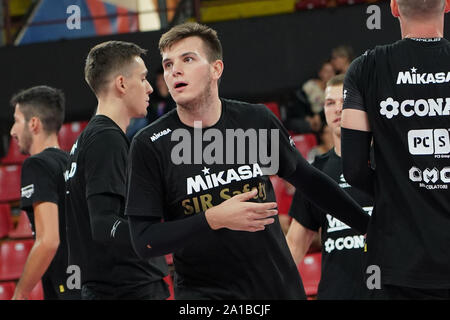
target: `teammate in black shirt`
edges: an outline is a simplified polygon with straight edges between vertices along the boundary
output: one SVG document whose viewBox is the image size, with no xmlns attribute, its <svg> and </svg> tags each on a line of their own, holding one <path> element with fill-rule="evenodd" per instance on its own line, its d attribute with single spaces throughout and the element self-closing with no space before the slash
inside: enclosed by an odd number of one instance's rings
<svg viewBox="0 0 450 320">
<path fill-rule="evenodd" d="M 139 259 L 132 247 L 127 220 L 123 216 L 126 192 L 126 166 L 129 144 L 125 131 L 132 117 L 144 116 L 152 88 L 146 79 L 147 69 L 141 55 L 146 52 L 135 44 L 116 41 L 110 41 L 98 45 L 91 49 L 86 61 L 85 74 L 86 80 L 98 98 L 97 114 L 91 120 L 72 147 L 68 169 L 66 173 L 67 185 L 66 206 L 70 264 L 78 265 L 81 269 L 82 299 L 166 299 L 169 295 L 168 288 L 163 278 L 167 273 L 167 267 L 164 257 L 153 258 L 147 261 Z"/>
<path fill-rule="evenodd" d="M 444 13 L 450 10 L 450 0 L 392 0 L 391 5 L 393 15 L 399 18 L 403 39 L 391 45 L 379 46 L 356 59 L 348 70 L 344 86 L 345 98 L 342 123 L 342 148 L 344 175 L 350 184 L 374 193 L 374 209 L 367 236 L 368 262 L 381 268 L 381 281 L 387 298 L 450 298 L 450 252 L 448 231 L 450 227 L 450 201 L 449 192 L 450 180 L 449 159 L 450 149 L 449 126 L 450 104 L 450 44 L 443 36 Z M 376 167 L 374 171 L 369 165 L 369 149 L 373 139 Z"/>
<path fill-rule="evenodd" d="M 296 192 L 289 213 L 293 218 L 286 238 L 290 249 L 297 265 L 301 262 L 307 252 L 312 241 L 321 227 L 322 259 L 322 269 L 317 298 L 322 299 L 363 299 L 369 297 L 365 279 L 364 247 L 365 240 L 364 236 L 359 234 L 334 217 L 332 212 L 328 213 L 322 211 L 302 197 L 301 193 Z M 326 121 L 332 132 L 334 148 L 325 154 L 317 157 L 312 165 L 327 174 L 354 198 L 367 212 L 371 213 L 373 204 L 371 197 L 347 184 L 342 174 L 341 147 L 340 137 L 341 133 L 341 117 L 343 101 L 343 87 L 344 75 L 339 75 L 328 81 L 325 93 L 325 104 L 324 108 Z"/>
<path fill-rule="evenodd" d="M 160 40 L 165 80 L 177 107 L 136 135 L 131 146 L 129 168 L 130 177 L 126 210 L 136 251 L 144 258 L 173 252 L 176 274 L 175 295 L 177 299 L 301 299 L 305 296 L 297 270 L 280 227 L 273 188 L 268 175 L 278 173 L 317 202 L 320 190 L 333 195 L 328 203 L 322 203 L 325 210 L 335 209 L 336 214 L 360 231 L 365 232 L 369 216 L 328 177 L 312 167 L 301 157 L 287 132 L 277 118 L 264 105 L 255 105 L 219 98 L 218 85 L 223 69 L 221 44 L 214 29 L 194 23 L 188 23 L 171 28 Z"/>
<path fill-rule="evenodd" d="M 67 153 L 59 149 L 57 134 L 64 120 L 64 96 L 61 91 L 47 86 L 36 86 L 20 92 L 12 98 L 11 103 L 15 108 L 14 117 L 14 124 L 11 130 L 11 136 L 17 140 L 21 153 L 32 155 L 24 161 L 21 174 L 21 207 L 27 213 L 36 239 L 28 257 L 23 273 L 17 285 L 13 299 L 27 299 L 30 293 L 42 278 L 44 299 L 80 299 L 80 290 L 66 288 L 67 250 L 65 231 L 64 193 L 65 188 L 64 173 L 68 158 Z"/>
</svg>

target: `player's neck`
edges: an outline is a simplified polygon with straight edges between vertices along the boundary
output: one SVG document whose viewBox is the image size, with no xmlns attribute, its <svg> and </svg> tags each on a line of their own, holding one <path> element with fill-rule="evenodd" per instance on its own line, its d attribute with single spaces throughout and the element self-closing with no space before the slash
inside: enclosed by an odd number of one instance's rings
<svg viewBox="0 0 450 320">
<path fill-rule="evenodd" d="M 48 135 L 48 136 L 44 134 L 39 134 L 41 135 L 35 135 L 33 138 L 33 142 L 30 148 L 30 155 L 34 155 L 39 153 L 48 148 L 59 148 L 59 144 L 57 135 L 55 134 Z"/>
<path fill-rule="evenodd" d="M 182 123 L 190 127 L 194 127 L 194 122 L 201 121 L 203 127 L 210 127 L 216 124 L 219 120 L 221 115 L 222 109 L 222 105 L 219 97 L 216 95 L 208 99 L 204 99 L 196 102 L 189 105 L 177 105 L 177 112 L 180 119 Z"/>
<path fill-rule="evenodd" d="M 96 115 L 103 115 L 109 118 L 117 124 L 121 129 L 125 133 L 128 126 L 130 122 L 131 118 L 126 111 L 126 109 L 121 102 L 114 99 L 108 98 L 100 98 L 98 103 Z"/>
<path fill-rule="evenodd" d="M 443 38 L 444 23 L 444 19 L 442 16 L 442 20 L 417 21 L 412 22 L 408 21 L 400 20 L 402 36 L 402 38 Z"/>
</svg>

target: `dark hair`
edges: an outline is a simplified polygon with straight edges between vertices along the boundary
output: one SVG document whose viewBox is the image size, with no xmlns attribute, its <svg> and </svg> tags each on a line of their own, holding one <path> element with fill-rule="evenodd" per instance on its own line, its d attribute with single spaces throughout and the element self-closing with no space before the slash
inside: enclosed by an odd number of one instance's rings
<svg viewBox="0 0 450 320">
<path fill-rule="evenodd" d="M 97 95 L 102 90 L 109 76 L 114 72 L 123 72 L 123 68 L 128 66 L 133 61 L 132 59 L 137 56 L 145 55 L 147 51 L 132 43 L 120 41 L 108 41 L 97 45 L 91 49 L 87 57 L 85 67 L 85 79 L 93 91 Z"/>
<path fill-rule="evenodd" d="M 426 19 L 432 16 L 435 16 L 439 14 L 444 12 L 445 4 L 446 0 L 397 0 L 398 5 L 400 13 L 404 16 L 408 18 L 422 19 Z"/>
<path fill-rule="evenodd" d="M 162 35 L 159 42 L 159 49 L 161 53 L 176 43 L 183 39 L 196 36 L 202 39 L 206 47 L 209 62 L 212 62 L 216 60 L 223 60 L 223 55 L 221 43 L 217 35 L 217 32 L 211 28 L 207 26 L 203 25 L 197 23 L 189 22 L 174 27 Z"/>
<path fill-rule="evenodd" d="M 345 74 L 340 74 L 333 77 L 328 81 L 326 85 L 327 87 L 331 86 L 335 86 L 342 85 L 344 82 L 345 78 Z"/>
<path fill-rule="evenodd" d="M 61 90 L 42 85 L 43 86 L 37 86 L 21 91 L 13 96 L 10 102 L 14 108 L 18 103 L 20 111 L 24 114 L 25 121 L 29 121 L 33 117 L 39 118 L 42 123 L 44 131 L 48 133 L 58 133 L 64 121 L 65 105 L 65 99 L 64 94 Z"/>
</svg>

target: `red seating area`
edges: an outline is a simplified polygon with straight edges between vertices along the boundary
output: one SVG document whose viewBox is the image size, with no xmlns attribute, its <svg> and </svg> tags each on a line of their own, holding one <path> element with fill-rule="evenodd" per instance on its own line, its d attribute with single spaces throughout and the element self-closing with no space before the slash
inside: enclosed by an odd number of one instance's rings
<svg viewBox="0 0 450 320">
<path fill-rule="evenodd" d="M 291 134 L 291 136 L 297 148 L 304 158 L 307 158 L 309 151 L 317 145 L 317 140 L 315 135 L 310 133 L 308 134 Z"/>
<path fill-rule="evenodd" d="M 34 242 L 30 223 L 25 212 L 22 210 L 18 216 L 13 215 L 11 211 L 18 211 L 21 188 L 21 166 L 27 157 L 20 152 L 16 139 L 11 139 L 6 156 L 0 160 L 0 300 L 9 299 L 12 297 L 16 284 L 22 273 L 26 260 Z M 86 127 L 88 121 L 84 122 L 77 122 L 67 123 L 62 126 L 58 136 L 61 148 L 69 152 L 81 131 Z M 43 292 L 41 283 L 40 282 L 32 292 L 29 298 L 33 300 L 43 300 Z"/>
<path fill-rule="evenodd" d="M 0 204 L 0 239 L 7 237 L 10 232 L 13 228 L 13 223 L 11 213 L 10 205 L 7 203 L 3 204 Z"/>
<path fill-rule="evenodd" d="M 9 232 L 8 236 L 12 239 L 31 238 L 33 237 L 33 235 L 30 222 L 27 215 L 25 211 L 21 211 L 17 224 L 17 226 Z"/>
<path fill-rule="evenodd" d="M 79 135 L 87 125 L 89 121 L 85 121 L 81 122 L 78 122 L 64 123 L 59 132 L 58 138 L 60 146 L 62 150 L 70 151 L 72 147 Z"/>
<path fill-rule="evenodd" d="M 20 200 L 20 190 L 21 180 L 20 182 L 21 174 L 21 166 L 16 164 L 12 165 L 0 166 L 0 203 L 11 202 Z"/>
<path fill-rule="evenodd" d="M 31 249 L 34 243 L 34 239 L 27 239 L 23 240 L 12 240 L 6 241 L 0 244 L 0 280 L 15 280 L 19 279 L 22 273 L 26 260 Z"/>
<path fill-rule="evenodd" d="M 16 140 L 11 138 L 9 146 L 7 155 L 3 158 L 0 161 L 1 165 L 21 164 L 28 156 L 22 154 L 19 149 L 18 144 Z"/>
<path fill-rule="evenodd" d="M 12 281 L 7 281 L 9 282 L 0 282 L 0 300 L 9 300 L 13 297 L 14 291 L 16 287 L 16 283 Z M 31 292 L 30 297 L 29 295 L 29 300 L 43 300 L 43 291 L 42 284 L 40 281 L 36 286 Z"/>
<path fill-rule="evenodd" d="M 313 299 L 316 297 L 318 290 L 318 285 L 320 281 L 321 273 L 321 256 L 322 258 L 321 252 L 314 252 L 316 253 L 307 254 L 302 261 L 298 266 L 299 273 L 300 273 L 305 290 L 308 299 Z"/>
</svg>

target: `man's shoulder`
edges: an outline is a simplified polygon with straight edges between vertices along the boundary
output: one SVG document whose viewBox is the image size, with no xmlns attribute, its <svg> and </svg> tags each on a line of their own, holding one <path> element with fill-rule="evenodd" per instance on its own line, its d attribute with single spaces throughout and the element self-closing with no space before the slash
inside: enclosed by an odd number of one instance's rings
<svg viewBox="0 0 450 320">
<path fill-rule="evenodd" d="M 172 110 L 158 118 L 158 119 L 146 126 L 137 132 L 133 139 L 134 140 L 146 140 L 151 139 L 149 140 L 153 142 L 179 128 L 182 127 L 181 124 L 176 121 L 176 109 L 172 109 Z"/>
<path fill-rule="evenodd" d="M 263 104 L 261 103 L 251 103 L 237 100 L 229 99 L 224 99 L 223 97 L 222 101 L 226 104 L 227 110 L 235 110 L 241 112 L 251 112 L 263 109 L 264 110 L 268 108 Z"/>
<path fill-rule="evenodd" d="M 325 165 L 334 155 L 334 150 L 332 149 L 327 152 L 323 154 L 319 155 L 317 155 L 314 159 L 314 163 L 313 161 L 312 165 L 320 170 L 322 170 Z"/>
<path fill-rule="evenodd" d="M 248 122 L 249 121 L 261 121 L 261 119 L 265 119 L 270 118 L 271 114 L 270 109 L 261 103 L 250 103 L 236 100 L 228 99 L 222 99 L 222 102 L 225 104 L 227 116 L 237 120 Z"/>
<path fill-rule="evenodd" d="M 67 164 L 69 157 L 67 152 L 59 149 L 53 148 L 48 148 L 39 153 L 36 154 L 29 157 L 23 162 L 22 167 L 22 172 L 28 172 L 30 171 L 42 173 L 45 172 L 53 174 L 62 170 Z"/>
<path fill-rule="evenodd" d="M 83 145 L 87 145 L 95 141 L 103 141 L 113 139 L 123 140 L 125 143 L 127 140 L 126 135 L 115 122 L 109 118 L 105 116 L 96 116 L 91 119 L 86 127 L 79 136 L 77 140 L 79 143 L 77 147 L 79 148 Z"/>
</svg>

